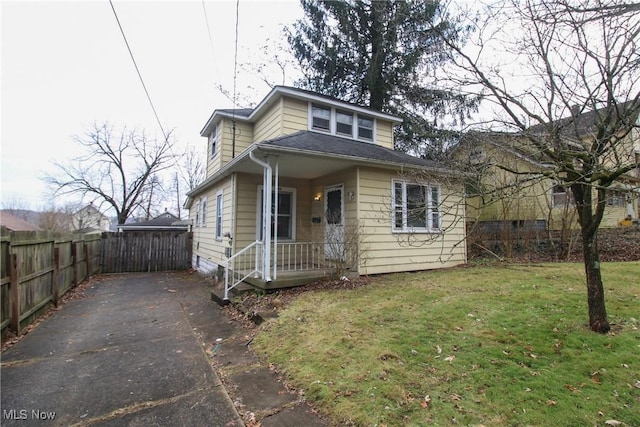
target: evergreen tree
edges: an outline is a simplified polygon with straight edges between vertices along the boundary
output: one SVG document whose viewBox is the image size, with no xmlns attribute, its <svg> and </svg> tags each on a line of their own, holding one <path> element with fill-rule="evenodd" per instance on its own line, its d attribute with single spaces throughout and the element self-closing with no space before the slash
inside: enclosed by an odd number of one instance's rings
<svg viewBox="0 0 640 427">
<path fill-rule="evenodd" d="M 396 131 L 396 148 L 428 157 L 436 156 L 441 151 L 452 132 L 439 128 L 439 122 L 448 117 L 453 124 L 463 122 L 467 112 L 475 106 L 476 101 L 451 91 L 438 90 L 435 86 L 435 76 L 447 61 L 440 33 L 445 33 L 452 39 L 465 36 L 450 19 L 438 1 L 399 1 L 348 0 L 344 1 L 300 0 L 306 16 L 289 28 L 289 42 L 305 76 L 300 83 L 302 87 L 347 101 L 399 116 L 405 121 Z"/>
</svg>

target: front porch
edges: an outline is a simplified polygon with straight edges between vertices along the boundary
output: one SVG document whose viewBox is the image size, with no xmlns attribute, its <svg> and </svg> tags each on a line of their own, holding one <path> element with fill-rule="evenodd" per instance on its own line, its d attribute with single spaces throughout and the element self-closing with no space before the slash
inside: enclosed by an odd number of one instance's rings
<svg viewBox="0 0 640 427">
<path fill-rule="evenodd" d="M 244 283 L 261 290 L 270 290 L 300 286 L 308 284 L 336 274 L 345 275 L 349 272 L 357 271 L 357 251 L 348 250 L 342 245 L 338 254 L 330 243 L 320 242 L 290 242 L 271 244 L 270 251 L 264 251 L 265 243 L 257 241 L 231 256 L 223 265 L 224 271 L 224 299 L 228 301 L 231 290 Z"/>
</svg>

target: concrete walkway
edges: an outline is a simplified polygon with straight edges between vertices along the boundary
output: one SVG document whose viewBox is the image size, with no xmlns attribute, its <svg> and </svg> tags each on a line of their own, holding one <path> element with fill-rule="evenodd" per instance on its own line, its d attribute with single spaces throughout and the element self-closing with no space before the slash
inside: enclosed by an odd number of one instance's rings
<svg viewBox="0 0 640 427">
<path fill-rule="evenodd" d="M 245 426 L 236 406 L 248 420 L 254 419 L 264 425 L 327 425 L 304 405 L 297 401 L 259 361 L 246 346 L 246 335 L 239 324 L 229 319 L 210 298 L 209 290 L 198 275 L 185 273 L 108 275 L 94 281 L 85 291 L 85 298 L 70 301 L 2 355 L 1 375 L 2 411 L 0 422 L 3 426 L 20 425 L 179 426 Z M 230 374 L 225 388 L 212 367 L 214 361 Z"/>
</svg>

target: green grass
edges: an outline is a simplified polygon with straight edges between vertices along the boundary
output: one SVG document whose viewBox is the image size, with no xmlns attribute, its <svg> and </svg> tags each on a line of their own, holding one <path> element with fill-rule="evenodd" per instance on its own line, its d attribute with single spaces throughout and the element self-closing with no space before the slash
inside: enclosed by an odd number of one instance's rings
<svg viewBox="0 0 640 427">
<path fill-rule="evenodd" d="M 552 425 L 579 426 L 605 425 L 605 421 L 614 419 L 628 426 L 640 426 L 640 298 L 640 262 L 603 264 L 607 308 L 613 332 L 605 335 L 593 333 L 588 328 L 584 272 L 581 264 L 553 264 L 463 268 L 439 271 L 390 275 L 376 278 L 369 285 L 353 290 L 304 293 L 281 312 L 279 318 L 264 324 L 254 341 L 255 348 L 283 371 L 291 384 L 303 390 L 307 398 L 338 425 L 348 424 L 369 426 L 432 425 L 542 426 Z"/>
</svg>

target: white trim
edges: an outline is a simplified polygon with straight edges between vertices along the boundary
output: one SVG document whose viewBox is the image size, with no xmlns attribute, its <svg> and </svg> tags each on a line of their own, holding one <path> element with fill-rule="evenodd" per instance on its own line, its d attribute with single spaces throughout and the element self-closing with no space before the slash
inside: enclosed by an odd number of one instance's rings
<svg viewBox="0 0 640 427">
<path fill-rule="evenodd" d="M 216 241 L 221 241 L 224 234 L 223 226 L 224 222 L 224 194 L 222 189 L 216 193 L 216 201 L 214 227 L 214 236 Z"/>
<path fill-rule="evenodd" d="M 201 212 L 200 216 L 200 220 L 202 227 L 206 227 L 207 225 L 207 196 L 203 196 L 205 197 L 201 197 L 200 202 Z"/>
<path fill-rule="evenodd" d="M 292 195 L 291 206 L 291 238 L 278 238 L 278 241 L 282 241 L 289 242 L 296 241 L 296 230 L 297 214 L 296 210 L 297 198 L 297 189 L 289 187 L 278 187 L 278 195 L 285 193 L 289 193 Z M 263 185 L 259 185 L 257 189 L 256 204 L 256 240 L 260 242 L 261 220 L 262 215 L 261 212 L 262 206 L 258 202 L 262 199 Z"/>
<path fill-rule="evenodd" d="M 433 233 L 438 233 L 442 232 L 442 209 L 439 208 L 441 204 L 442 196 L 442 190 L 440 184 L 424 184 L 398 179 L 392 179 L 391 186 L 391 225 L 392 233 L 414 233 L 418 234 Z M 407 185 L 414 185 L 422 187 L 426 194 L 426 201 L 425 199 L 426 210 L 425 227 L 409 227 L 407 223 L 408 219 L 407 194 Z M 396 203 L 396 195 L 395 190 L 396 184 L 401 184 L 402 197 L 401 204 L 402 226 L 401 228 L 396 227 L 396 211 L 398 207 Z M 432 190 L 437 188 L 439 200 L 436 200 L 439 228 L 432 228 L 434 211 L 433 207 L 434 203 Z"/>
<path fill-rule="evenodd" d="M 327 102 L 316 102 L 308 101 L 308 131 L 317 132 L 351 139 L 362 142 L 377 144 L 377 134 L 376 130 L 377 124 L 376 117 L 372 114 L 359 113 L 352 108 L 347 108 L 335 106 Z M 327 130 L 320 128 L 313 127 L 313 110 L 314 106 L 329 110 L 329 129 Z M 337 116 L 339 112 L 342 113 L 351 113 L 352 121 L 352 129 L 350 135 L 337 132 Z M 359 126 L 358 121 L 361 117 L 372 121 L 372 127 L 371 131 L 372 135 L 372 139 L 359 137 Z"/>
</svg>

